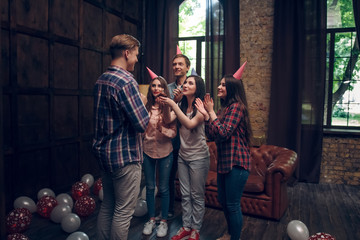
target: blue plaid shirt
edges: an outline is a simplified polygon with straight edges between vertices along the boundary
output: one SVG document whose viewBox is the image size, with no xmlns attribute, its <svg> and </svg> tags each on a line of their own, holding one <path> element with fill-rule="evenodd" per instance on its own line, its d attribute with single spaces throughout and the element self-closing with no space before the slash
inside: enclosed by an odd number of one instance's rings
<svg viewBox="0 0 360 240">
<path fill-rule="evenodd" d="M 130 163 L 143 162 L 143 149 L 141 133 L 145 131 L 149 121 L 149 115 L 140 97 L 138 84 L 131 73 L 123 69 L 116 66 L 110 66 L 105 73 L 100 76 L 95 85 L 94 92 L 95 132 L 93 142 L 93 150 L 103 171 L 108 172 L 112 172 Z"/>
</svg>

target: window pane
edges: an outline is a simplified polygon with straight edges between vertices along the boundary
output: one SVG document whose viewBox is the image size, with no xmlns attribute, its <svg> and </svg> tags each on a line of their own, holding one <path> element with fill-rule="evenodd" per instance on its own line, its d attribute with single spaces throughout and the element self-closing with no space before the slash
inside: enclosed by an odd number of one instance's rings
<svg viewBox="0 0 360 240">
<path fill-rule="evenodd" d="M 206 4 L 206 0 L 186 0 L 180 5 L 179 10 L 179 37 L 200 36 L 205 36 L 205 24 Z"/>
<path fill-rule="evenodd" d="M 355 27 L 355 24 L 353 10 L 352 0 L 328 0 L 327 3 L 327 28 L 342 28 Z"/>
<path fill-rule="evenodd" d="M 190 66 L 190 70 L 189 70 L 187 75 L 189 76 L 191 73 L 191 69 L 194 68 L 195 70 L 196 66 L 196 50 L 197 52 L 196 44 L 196 40 L 187 40 L 185 41 L 179 41 L 179 46 L 183 54 L 186 55 L 189 59 L 191 64 Z"/>
<path fill-rule="evenodd" d="M 345 33 L 336 33 L 335 38 L 335 57 L 350 57 L 351 53 L 351 51 L 355 42 L 354 33 L 352 32 L 349 32 Z"/>
<path fill-rule="evenodd" d="M 360 127 L 360 103 L 351 103 L 349 106 L 349 113 L 350 111 L 349 118 L 349 126 L 354 127 Z"/>
</svg>

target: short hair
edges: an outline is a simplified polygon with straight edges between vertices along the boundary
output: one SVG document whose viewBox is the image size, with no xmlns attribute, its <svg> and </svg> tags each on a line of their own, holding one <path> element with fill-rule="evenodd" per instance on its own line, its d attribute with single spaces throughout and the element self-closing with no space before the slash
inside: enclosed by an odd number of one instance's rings
<svg viewBox="0 0 360 240">
<path fill-rule="evenodd" d="M 173 57 L 172 61 L 173 61 L 177 58 L 184 58 L 185 60 L 186 66 L 189 67 L 190 67 L 190 61 L 188 57 L 186 55 L 182 54 L 177 54 Z"/>
<path fill-rule="evenodd" d="M 121 34 L 113 37 L 110 44 L 110 52 L 112 59 L 118 58 L 118 57 L 122 56 L 123 52 L 126 50 L 132 50 L 136 47 L 140 47 L 141 44 L 140 43 L 136 38 L 130 35 L 126 34 Z"/>
</svg>

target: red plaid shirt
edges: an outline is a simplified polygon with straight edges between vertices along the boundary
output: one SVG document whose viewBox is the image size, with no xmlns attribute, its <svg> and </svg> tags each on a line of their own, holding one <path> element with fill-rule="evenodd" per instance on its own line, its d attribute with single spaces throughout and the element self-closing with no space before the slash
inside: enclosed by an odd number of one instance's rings
<svg viewBox="0 0 360 240">
<path fill-rule="evenodd" d="M 218 173 L 227 173 L 231 171 L 233 166 L 240 166 L 247 170 L 250 170 L 250 150 L 249 145 L 245 137 L 245 132 L 244 107 L 238 103 L 234 103 L 227 107 L 221 119 L 216 118 L 213 122 L 206 122 L 206 126 L 205 130 L 208 140 L 216 142 L 218 154 L 218 160 L 217 169 Z M 217 115 L 219 116 L 219 111 Z"/>
</svg>

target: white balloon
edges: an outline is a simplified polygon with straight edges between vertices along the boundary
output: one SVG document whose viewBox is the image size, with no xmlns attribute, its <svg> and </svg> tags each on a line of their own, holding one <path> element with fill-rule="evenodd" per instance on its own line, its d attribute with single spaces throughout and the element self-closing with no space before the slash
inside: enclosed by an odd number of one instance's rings
<svg viewBox="0 0 360 240">
<path fill-rule="evenodd" d="M 89 240 L 89 237 L 83 232 L 81 232 L 77 231 L 79 232 L 75 232 L 69 235 L 66 239 L 67 240 Z"/>
<path fill-rule="evenodd" d="M 81 179 L 82 182 L 86 183 L 89 187 L 89 188 L 92 187 L 92 186 L 94 182 L 94 177 L 90 174 L 85 174 Z"/>
<path fill-rule="evenodd" d="M 46 196 L 51 196 L 55 198 L 55 194 L 51 189 L 47 188 L 42 188 L 44 189 L 39 190 L 37 195 L 38 201 L 41 197 Z"/>
<path fill-rule="evenodd" d="M 308 229 L 304 223 L 298 220 L 293 220 L 288 223 L 287 230 L 288 236 L 289 236 L 291 240 L 308 240 L 309 236 L 309 233 Z"/>
<path fill-rule="evenodd" d="M 104 193 L 103 194 L 103 189 L 102 187 L 99 191 L 99 198 L 102 202 L 103 201 Z"/>
<path fill-rule="evenodd" d="M 137 201 L 134 213 L 133 215 L 137 217 L 139 217 L 143 216 L 148 212 L 147 205 L 146 201 L 140 198 Z"/>
<path fill-rule="evenodd" d="M 31 198 L 24 196 L 20 196 L 22 197 L 18 197 L 14 202 L 14 208 L 26 208 L 32 213 L 36 212 L 37 208 L 35 203 Z"/>
<path fill-rule="evenodd" d="M 71 210 L 72 209 L 74 204 L 73 201 L 72 197 L 68 194 L 66 193 L 62 193 L 56 196 L 56 201 L 57 199 L 58 204 L 64 203 L 70 206 Z"/>
<path fill-rule="evenodd" d="M 75 231 L 80 227 L 81 223 L 81 221 L 78 215 L 73 213 L 70 213 L 68 214 L 62 218 L 61 222 L 61 226 L 64 231 L 68 233 L 71 233 Z"/>
<path fill-rule="evenodd" d="M 58 205 L 51 211 L 50 218 L 51 220 L 56 223 L 60 223 L 63 217 L 64 217 L 70 213 L 71 213 L 71 209 L 69 205 L 65 203 L 62 203 Z"/>
</svg>

